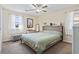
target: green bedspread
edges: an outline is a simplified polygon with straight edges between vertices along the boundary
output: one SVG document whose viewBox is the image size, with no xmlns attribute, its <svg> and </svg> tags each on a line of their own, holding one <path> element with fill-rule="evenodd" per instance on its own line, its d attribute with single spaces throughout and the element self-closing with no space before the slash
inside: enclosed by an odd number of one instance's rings
<svg viewBox="0 0 79 59">
<path fill-rule="evenodd" d="M 34 33 L 26 34 L 22 34 L 21 38 L 23 38 L 21 39 L 29 43 L 32 48 L 38 53 L 42 53 L 52 41 L 53 42 L 60 40 L 61 39 L 59 39 L 62 34 L 60 32 L 54 31 L 52 32 L 42 32 Z"/>
</svg>

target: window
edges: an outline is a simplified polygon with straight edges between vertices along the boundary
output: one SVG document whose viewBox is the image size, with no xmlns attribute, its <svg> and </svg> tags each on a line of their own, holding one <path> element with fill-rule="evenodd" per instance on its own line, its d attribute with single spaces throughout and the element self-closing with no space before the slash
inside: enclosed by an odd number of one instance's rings
<svg viewBox="0 0 79 59">
<path fill-rule="evenodd" d="M 12 24 L 11 22 L 12 26 L 11 26 L 13 30 L 19 29 L 20 30 L 24 29 L 23 28 L 22 20 L 22 16 L 11 15 Z"/>
<path fill-rule="evenodd" d="M 74 16 L 74 24 L 79 24 L 79 16 Z"/>
</svg>

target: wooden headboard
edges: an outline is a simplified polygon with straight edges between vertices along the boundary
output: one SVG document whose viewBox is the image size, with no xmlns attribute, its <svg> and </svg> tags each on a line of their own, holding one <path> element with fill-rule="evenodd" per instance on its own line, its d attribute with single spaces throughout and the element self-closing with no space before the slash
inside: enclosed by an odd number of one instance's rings
<svg viewBox="0 0 79 59">
<path fill-rule="evenodd" d="M 62 32 L 63 31 L 63 27 L 61 26 L 43 26 L 43 30 L 53 31 L 57 31 Z"/>
</svg>

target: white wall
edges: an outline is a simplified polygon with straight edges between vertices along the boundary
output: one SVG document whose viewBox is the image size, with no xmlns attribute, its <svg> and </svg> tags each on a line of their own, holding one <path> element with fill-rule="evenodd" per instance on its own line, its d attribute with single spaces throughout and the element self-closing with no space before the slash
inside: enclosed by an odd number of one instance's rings
<svg viewBox="0 0 79 59">
<path fill-rule="evenodd" d="M 1 5 L 0 7 L 0 52 L 1 54 L 1 49 L 2 37 L 2 33 L 1 22 Z"/>
<path fill-rule="evenodd" d="M 35 26 L 36 22 L 35 21 L 35 17 L 21 13 L 9 10 L 8 10 L 4 8 L 3 7 L 3 12 L 2 10 L 3 16 L 2 14 L 3 22 L 3 39 L 1 40 L 6 41 L 11 40 L 11 35 L 15 35 L 19 33 L 19 34 L 26 33 L 27 27 L 27 18 L 33 18 L 33 26 Z M 23 25 L 24 27 L 22 31 L 18 31 L 17 29 L 16 33 L 13 33 L 11 29 L 11 15 L 14 15 L 12 14 L 22 16 L 23 18 Z M 31 29 L 35 29 L 33 28 L 35 27 L 31 28 Z"/>
<path fill-rule="evenodd" d="M 50 25 L 51 22 L 57 25 L 61 25 L 59 24 L 64 22 L 63 18 L 64 20 L 64 14 L 59 12 L 57 13 L 48 13 L 38 17 L 38 20 L 37 18 L 39 25 L 40 23 L 40 29 L 42 32 L 42 26 L 44 26 L 44 23 L 48 23 L 45 25 Z M 63 15 L 62 16 L 62 14 L 63 14 Z"/>
</svg>

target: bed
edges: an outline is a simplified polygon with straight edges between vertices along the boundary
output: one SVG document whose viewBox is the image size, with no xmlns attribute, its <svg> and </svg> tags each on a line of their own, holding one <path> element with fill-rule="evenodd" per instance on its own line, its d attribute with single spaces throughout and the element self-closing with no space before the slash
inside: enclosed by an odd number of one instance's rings
<svg viewBox="0 0 79 59">
<path fill-rule="evenodd" d="M 55 44 L 60 41 L 62 41 L 62 37 L 63 39 L 62 34 L 62 26 L 43 26 L 43 32 L 32 33 L 26 34 L 22 34 L 21 37 L 21 41 L 33 49 L 36 53 L 41 54 L 39 53 L 43 53 L 43 51 L 44 51 L 49 48 L 49 47 L 54 45 Z"/>
</svg>

